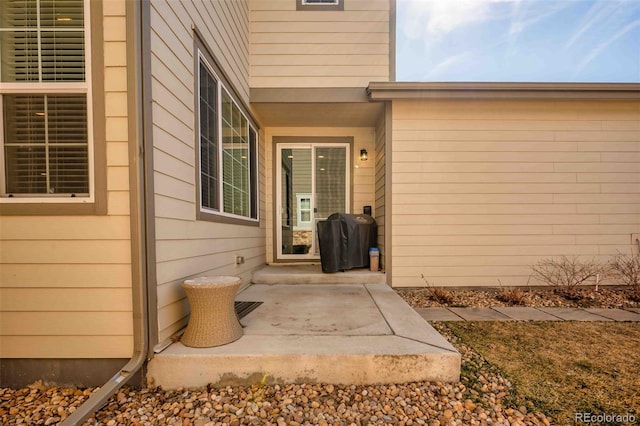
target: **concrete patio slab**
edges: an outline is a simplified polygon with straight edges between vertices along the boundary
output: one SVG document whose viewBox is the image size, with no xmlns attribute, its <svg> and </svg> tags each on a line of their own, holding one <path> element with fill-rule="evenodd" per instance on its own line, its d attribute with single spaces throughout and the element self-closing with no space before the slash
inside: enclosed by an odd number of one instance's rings
<svg viewBox="0 0 640 426">
<path fill-rule="evenodd" d="M 561 321 L 560 317 L 556 317 L 547 313 L 531 307 L 494 307 L 493 309 L 505 315 L 511 319 L 521 321 Z"/>
<path fill-rule="evenodd" d="M 607 318 L 588 312 L 583 309 L 575 308 L 565 308 L 547 307 L 542 308 L 538 308 L 542 311 L 560 318 L 567 321 L 612 321 L 611 319 Z"/>
<path fill-rule="evenodd" d="M 399 296 L 386 285 L 367 285 L 366 287 L 392 331 L 394 335 L 404 337 L 413 340 L 454 353 L 457 352 L 455 348 L 431 326 L 427 323 L 407 304 L 401 299 L 402 303 L 398 303 Z M 427 324 L 428 327 L 423 326 Z"/>
<path fill-rule="evenodd" d="M 428 308 L 413 308 L 424 320 L 429 321 L 463 321 L 463 319 L 446 308 L 440 307 L 432 307 Z"/>
<path fill-rule="evenodd" d="M 260 301 L 264 302 L 256 311 L 241 320 L 246 335 L 284 335 L 307 334 L 330 335 L 389 335 L 393 334 L 364 285 L 347 285 L 333 287 L 331 292 L 327 292 L 323 285 L 292 286 L 288 285 L 254 285 L 239 294 L 236 301 Z"/>
<path fill-rule="evenodd" d="M 306 264 L 302 265 L 268 265 L 254 273 L 252 277 L 252 283 L 269 285 L 278 284 L 328 284 L 332 285 L 339 284 L 386 284 L 386 275 L 382 272 L 372 272 L 368 269 L 363 268 L 348 270 L 344 272 L 328 273 L 323 273 L 320 264 Z"/>
<path fill-rule="evenodd" d="M 154 357 L 149 363 L 147 377 L 150 384 L 168 389 L 180 387 L 195 388 L 211 384 L 217 386 L 258 383 L 264 373 L 268 373 L 268 383 L 311 383 L 362 384 L 399 383 L 417 381 L 459 381 L 461 357 L 459 353 L 389 287 L 383 284 L 359 285 L 325 285 L 300 286 L 288 285 L 253 285 L 238 295 L 238 300 L 260 301 L 264 303 L 240 321 L 245 326 L 243 338 L 227 345 L 211 348 L 190 348 L 176 342 Z"/>
<path fill-rule="evenodd" d="M 450 311 L 468 321 L 500 321 L 509 320 L 511 319 L 507 316 L 490 308 L 449 308 Z"/>
<path fill-rule="evenodd" d="M 635 313 L 620 309 L 607 309 L 589 308 L 585 311 L 616 321 L 640 321 L 640 313 Z"/>
</svg>

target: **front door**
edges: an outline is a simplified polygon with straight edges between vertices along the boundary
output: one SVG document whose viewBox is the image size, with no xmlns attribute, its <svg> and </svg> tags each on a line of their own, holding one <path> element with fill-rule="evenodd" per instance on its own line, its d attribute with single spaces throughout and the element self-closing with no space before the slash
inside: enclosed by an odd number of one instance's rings
<svg viewBox="0 0 640 426">
<path fill-rule="evenodd" d="M 334 213 L 349 213 L 349 185 L 350 143 L 336 143 L 300 144 L 280 143 L 277 147 L 276 205 L 277 219 L 277 258 L 282 260 L 307 259 L 318 259 L 319 255 L 316 232 L 316 223 Z"/>
</svg>

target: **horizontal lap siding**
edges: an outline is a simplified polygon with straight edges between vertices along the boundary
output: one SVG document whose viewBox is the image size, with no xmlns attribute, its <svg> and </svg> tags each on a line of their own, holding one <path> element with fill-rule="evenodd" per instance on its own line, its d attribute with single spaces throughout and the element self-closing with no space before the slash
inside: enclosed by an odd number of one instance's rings
<svg viewBox="0 0 640 426">
<path fill-rule="evenodd" d="M 295 0 L 252 0 L 251 5 L 251 87 L 366 87 L 372 81 L 389 81 L 389 0 L 350 0 L 345 2 L 344 11 L 297 11 Z"/>
<path fill-rule="evenodd" d="M 640 231 L 640 105 L 637 101 L 549 101 L 465 100 L 451 101 L 434 100 L 430 101 L 393 101 L 393 244 L 394 286 L 422 286 L 421 273 L 434 285 L 498 285 L 498 278 L 504 284 L 525 284 L 531 272 L 530 267 L 540 259 L 563 255 L 578 255 L 605 261 L 618 251 L 628 253 L 633 247 L 633 239 Z"/>
<path fill-rule="evenodd" d="M 108 214 L 103 216 L 5 216 L 0 219 L 0 356 L 4 358 L 129 358 L 132 353 L 131 251 L 129 205 L 129 180 L 126 45 L 124 1 L 114 0 L 103 4 L 104 26 L 104 66 L 106 147 Z"/>
<path fill-rule="evenodd" d="M 385 145 L 386 134 L 385 121 L 385 114 L 382 114 L 377 121 L 375 131 L 375 153 L 374 164 L 375 168 L 374 183 L 375 196 L 374 209 L 374 213 L 378 228 L 377 242 L 380 250 L 380 265 L 385 268 L 385 206 L 386 202 L 385 193 L 385 176 L 386 168 Z"/>
<path fill-rule="evenodd" d="M 252 272 L 265 263 L 264 227 L 233 225 L 196 220 L 196 160 L 194 95 L 194 33 L 191 28 L 192 22 L 202 35 L 205 43 L 243 101 L 248 102 L 249 82 L 249 14 L 248 1 L 203 2 L 199 1 L 170 2 L 153 0 L 151 4 L 151 37 L 154 162 L 155 210 L 159 342 L 164 341 L 187 324 L 189 305 L 179 284 L 187 278 L 205 275 L 238 275 L 245 284 L 249 284 Z M 260 217 L 264 217 L 264 145 L 261 132 L 259 140 Z M 235 266 L 235 255 L 245 256 L 245 265 Z"/>
</svg>

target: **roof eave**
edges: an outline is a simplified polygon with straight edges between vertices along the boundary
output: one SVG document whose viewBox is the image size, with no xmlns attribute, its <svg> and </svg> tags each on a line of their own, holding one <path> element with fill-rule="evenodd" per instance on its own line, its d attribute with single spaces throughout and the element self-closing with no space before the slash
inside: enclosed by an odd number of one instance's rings
<svg viewBox="0 0 640 426">
<path fill-rule="evenodd" d="M 459 82 L 371 82 L 366 90 L 371 101 L 378 101 L 401 99 L 613 99 L 640 99 L 640 84 L 636 83 L 505 83 Z"/>
</svg>

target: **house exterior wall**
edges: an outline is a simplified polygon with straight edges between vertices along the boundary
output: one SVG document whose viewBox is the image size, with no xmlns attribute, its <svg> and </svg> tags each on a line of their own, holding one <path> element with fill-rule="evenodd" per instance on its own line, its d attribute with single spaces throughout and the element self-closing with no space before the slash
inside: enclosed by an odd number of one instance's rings
<svg viewBox="0 0 640 426">
<path fill-rule="evenodd" d="M 127 86 L 127 65 L 125 19 L 125 0 L 109 0 L 102 3 L 103 33 L 92 27 L 92 36 L 103 38 L 102 47 L 93 55 L 103 55 L 104 67 L 93 72 L 104 77 L 104 93 L 97 96 L 93 102 L 104 102 L 104 117 L 96 117 L 94 133 L 106 128 L 105 135 L 95 135 L 97 140 L 106 140 L 106 157 L 96 161 L 106 163 L 107 179 L 107 213 L 89 216 L 71 215 L 7 215 L 0 218 L 0 357 L 5 361 L 13 358 L 84 359 L 107 358 L 130 358 L 133 348 L 131 284 L 132 280 L 130 227 Z"/>
<path fill-rule="evenodd" d="M 276 176 L 273 154 L 274 150 L 273 138 L 281 136 L 303 137 L 353 137 L 353 144 L 351 153 L 353 170 L 352 177 L 351 211 L 361 214 L 363 206 L 368 205 L 374 206 L 375 191 L 374 186 L 374 163 L 371 159 L 375 158 L 375 150 L 374 143 L 375 129 L 362 127 L 347 128 L 313 127 L 267 127 L 265 131 L 265 154 L 266 173 L 265 186 L 266 238 L 266 255 L 267 263 L 273 263 L 276 259 L 274 236 L 274 227 L 276 223 L 274 212 L 276 196 L 273 191 L 273 187 Z M 364 148 L 369 152 L 369 161 L 360 161 L 359 156 L 360 150 Z"/>
<path fill-rule="evenodd" d="M 374 169 L 374 200 L 373 211 L 378 228 L 378 232 L 377 241 L 380 252 L 380 263 L 381 267 L 385 268 L 385 218 L 386 194 L 385 190 L 386 186 L 385 182 L 386 176 L 386 157 L 385 153 L 386 145 L 386 114 L 383 112 L 377 121 L 375 131 L 375 144 Z"/>
<path fill-rule="evenodd" d="M 365 87 L 372 81 L 389 81 L 390 71 L 390 50 L 389 27 L 390 0 L 348 0 L 344 2 L 344 10 L 296 10 L 296 0 L 251 0 L 251 87 L 257 88 L 290 87 Z"/>
<path fill-rule="evenodd" d="M 392 192 L 393 214 L 391 234 L 393 249 L 393 287 L 424 285 L 419 274 L 424 274 L 431 284 L 448 286 L 491 285 L 525 285 L 531 272 L 530 266 L 541 259 L 562 255 L 578 255 L 605 261 L 618 250 L 629 253 L 640 230 L 640 102 L 633 101 L 580 100 L 393 100 Z"/>
<path fill-rule="evenodd" d="M 156 268 L 157 279 L 158 341 L 163 342 L 186 325 L 189 311 L 188 303 L 180 285 L 187 278 L 206 275 L 234 275 L 242 277 L 244 285 L 248 285 L 253 271 L 265 263 L 265 238 L 264 219 L 258 227 L 197 220 L 196 158 L 194 90 L 194 34 L 192 24 L 202 36 L 204 42 L 242 101 L 248 103 L 249 87 L 249 1 L 191 2 L 170 2 L 152 0 L 150 13 L 151 29 L 152 121 L 154 151 L 153 155 L 155 198 Z M 264 218 L 264 153 L 263 134 L 259 131 L 258 152 L 260 218 Z M 235 265 L 235 255 L 244 256 L 246 262 L 242 265 Z"/>
</svg>

